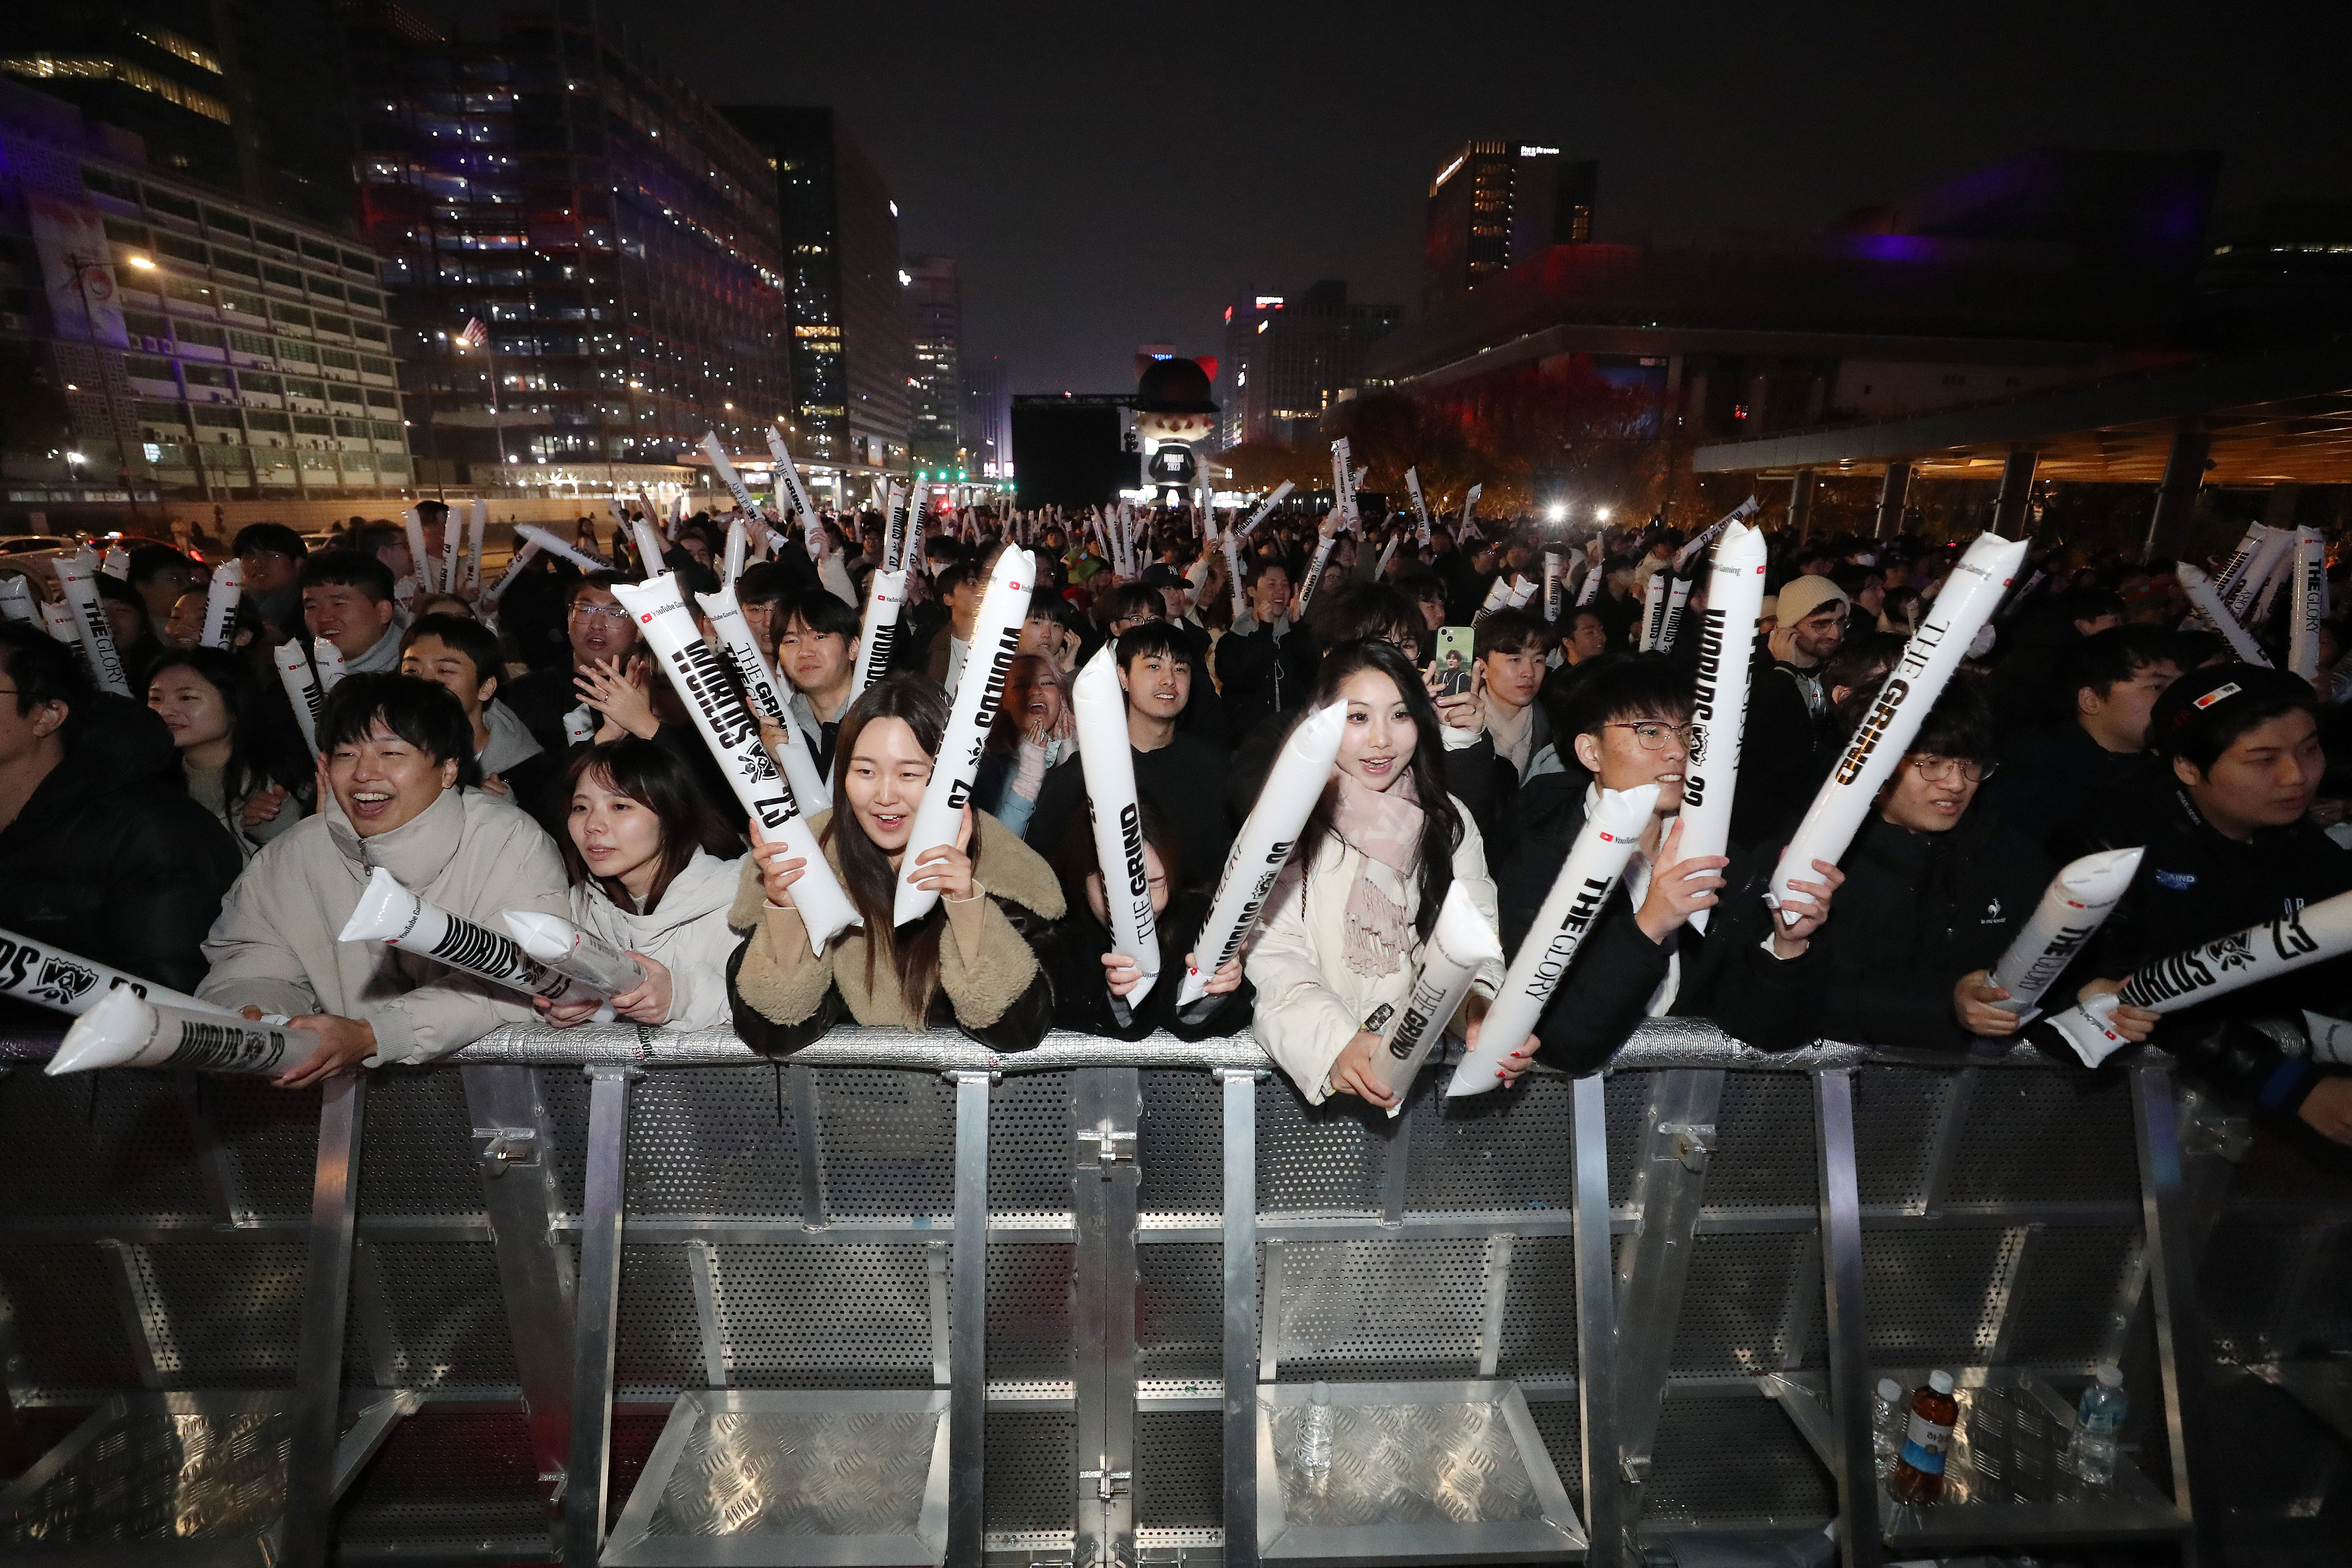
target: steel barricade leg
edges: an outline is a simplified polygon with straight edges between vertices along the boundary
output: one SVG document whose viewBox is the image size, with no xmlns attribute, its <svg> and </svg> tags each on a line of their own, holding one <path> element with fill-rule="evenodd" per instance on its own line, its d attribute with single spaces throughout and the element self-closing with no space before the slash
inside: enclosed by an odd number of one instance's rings
<svg viewBox="0 0 2352 1568">
<path fill-rule="evenodd" d="M 1616 1339 L 1604 1082 L 1599 1073 L 1573 1079 L 1574 1225 L 1579 1403 L 1581 1426 L 1582 1487 L 1591 1563 L 1597 1565 L 1638 1564 L 1642 1558 L 1634 1533 L 1638 1522 L 1626 1510 L 1622 1479 L 1622 1457 L 1616 1435 L 1616 1381 L 1612 1372 Z"/>
<path fill-rule="evenodd" d="M 626 1064 L 595 1063 L 586 1069 L 592 1086 L 575 1315 L 570 1455 L 563 1501 L 564 1562 L 572 1568 L 593 1568 L 603 1546 L 608 1505 L 614 1363 L 622 1252 L 629 1083 L 641 1071 Z"/>
<path fill-rule="evenodd" d="M 1223 1354 L 1222 1449 L 1225 1568 L 1258 1568 L 1255 1380 L 1259 1364 L 1258 1285 L 1256 1258 L 1255 1113 L 1257 1069 L 1219 1069 L 1223 1109 Z"/>
<path fill-rule="evenodd" d="M 2146 1256 L 2154 1306 L 2158 1354 L 2165 1397 L 2166 1433 L 2172 1458 L 2174 1501 L 2190 1523 L 2191 1533 L 2182 1551 L 2186 1568 L 2214 1568 L 2227 1561 L 2207 1422 L 2206 1346 L 2189 1238 L 2172 1077 L 2166 1060 L 2144 1054 L 2131 1071 Z"/>
<path fill-rule="evenodd" d="M 1837 1498 L 1840 1560 L 1844 1568 L 1877 1568 L 1883 1558 L 1877 1486 L 1870 1429 L 1870 1378 L 1860 1206 L 1853 1126 L 1853 1070 L 1830 1067 L 1815 1074 L 1819 1195 L 1830 1383 L 1830 1407 L 1837 1459 L 1832 1468 Z"/>
<path fill-rule="evenodd" d="M 295 1568 L 321 1568 L 327 1559 L 332 1527 L 349 1287 L 356 1235 L 357 1178 L 367 1081 L 364 1072 L 352 1071 L 329 1079 L 323 1086 L 296 1367 L 294 1406 L 281 1540 L 284 1562 Z"/>
<path fill-rule="evenodd" d="M 984 1543 L 985 1364 L 988 1143 L 991 1072 L 958 1071 L 948 1075 L 956 1087 L 955 1207 L 950 1267 L 951 1322 L 948 1529 L 946 1562 L 957 1568 L 979 1568 Z"/>
<path fill-rule="evenodd" d="M 1626 1245 L 1617 1276 L 1617 1350 L 1612 1364 L 1620 1386 L 1616 1437 L 1622 1451 L 1626 1510 L 1637 1518 L 1658 1426 L 1688 1270 L 1724 1080 L 1720 1070 L 1676 1070 L 1654 1073 L 1644 1112 L 1643 1141 L 1633 1179 L 1633 1197 L 1640 1210 L 1640 1228 Z"/>
<path fill-rule="evenodd" d="M 1111 1568 L 1136 1562 L 1133 1477 L 1136 1416 L 1137 1132 L 1140 1108 L 1139 1071 L 1134 1068 L 1085 1068 L 1072 1075 L 1073 1216 L 1076 1237 L 1072 1279 L 1073 1379 L 1080 1468 L 1075 1482 L 1074 1563 Z"/>
</svg>

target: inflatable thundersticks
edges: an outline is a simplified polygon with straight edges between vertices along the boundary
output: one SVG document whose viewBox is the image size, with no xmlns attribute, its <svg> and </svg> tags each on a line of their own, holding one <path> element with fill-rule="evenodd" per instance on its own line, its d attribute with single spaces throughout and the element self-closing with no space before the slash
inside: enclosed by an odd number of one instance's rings
<svg viewBox="0 0 2352 1568">
<path fill-rule="evenodd" d="M 877 569 L 870 575 L 869 590 L 861 627 L 859 646 L 849 700 L 853 704 L 866 686 L 886 675 L 894 651 L 900 612 L 904 601 L 907 573 Z"/>
<path fill-rule="evenodd" d="M 223 1013 L 220 1009 L 192 997 L 4 928 L 0 928 L 0 994 L 71 1015 L 85 1014 L 113 989 L 127 989 L 157 1002 L 198 1012 Z"/>
<path fill-rule="evenodd" d="M 2117 994 L 2100 996 L 2050 1016 L 2046 1021 L 2088 1066 L 2095 1067 L 2127 1042 L 2106 1021 L 2117 1005 L 2128 1005 L 2162 1014 L 2180 1010 L 2275 977 L 2352 951 L 2352 893 L 2345 893 L 2144 966 L 2125 980 Z"/>
<path fill-rule="evenodd" d="M 1383 1017 L 1366 1020 L 1365 1028 L 1379 1030 L 1382 1043 L 1372 1053 L 1376 1073 L 1399 1100 L 1388 1111 L 1392 1118 L 1401 1113 L 1409 1085 L 1467 996 L 1480 968 L 1488 962 L 1500 962 L 1505 955 L 1491 925 L 1473 903 L 1463 883 L 1455 881 L 1449 888 L 1406 997 Z"/>
<path fill-rule="evenodd" d="M 205 623 L 199 641 L 202 646 L 227 650 L 232 644 L 235 614 L 243 589 L 242 563 L 231 559 L 216 568 L 207 587 Z"/>
<path fill-rule="evenodd" d="M 1811 907 L 1811 898 L 1790 888 L 1791 881 L 1811 878 L 1814 860 L 1838 863 L 1944 687 L 2005 593 L 2030 543 L 1989 533 L 1980 534 L 1956 564 L 1925 624 L 1908 643 L 1779 860 L 1767 894 L 1768 901 L 1791 926 Z"/>
<path fill-rule="evenodd" d="M 549 969 L 580 982 L 605 998 L 625 994 L 645 981 L 646 973 L 632 956 L 562 916 L 537 911 L 504 910 L 499 918 L 527 955 Z"/>
<path fill-rule="evenodd" d="M 1726 519 L 1726 530 L 1711 559 L 1705 613 L 1701 617 L 1690 734 L 1678 819 L 1682 828 L 1678 852 L 1685 858 L 1727 854 L 1733 800 L 1737 787 L 1766 565 L 1766 549 L 1762 533 L 1741 523 L 1737 513 Z M 1691 924 L 1704 934 L 1712 910 L 1701 908 L 1691 915 Z"/>
<path fill-rule="evenodd" d="M 2033 914 L 1987 974 L 1990 984 L 2011 993 L 2007 998 L 1991 1005 L 2029 1017 L 2037 1014 L 2040 998 L 2108 917 L 2135 876 L 2145 851 L 2136 847 L 2093 853 L 2068 863 L 2053 879 Z"/>
<path fill-rule="evenodd" d="M 1142 978 L 1129 997 L 1110 998 L 1122 1024 L 1150 992 L 1161 970 L 1161 958 L 1150 894 L 1126 706 L 1113 647 L 1107 643 L 1076 675 L 1072 698 L 1081 765 L 1115 952 L 1134 958 Z"/>
<path fill-rule="evenodd" d="M 1655 807 L 1660 786 L 1649 783 L 1628 790 L 1601 790 L 1599 804 L 1584 824 L 1505 977 L 1500 991 L 1481 1026 L 1479 1044 L 1456 1069 L 1447 1092 L 1449 1098 L 1485 1092 L 1498 1085 L 1500 1061 L 1528 1039 L 1612 891 L 1617 884 Z"/>
<path fill-rule="evenodd" d="M 76 1020 L 44 1071 L 53 1076 L 111 1067 L 164 1067 L 228 1073 L 274 1075 L 299 1065 L 318 1051 L 319 1036 L 313 1031 L 229 1016 L 200 1006 L 194 1009 L 158 1002 L 126 988 L 110 992 Z"/>
<path fill-rule="evenodd" d="M 801 740 L 773 672 L 757 644 L 735 595 L 723 589 L 719 593 L 695 596 L 721 643 L 720 651 L 749 698 L 754 711 L 782 730 L 784 741 L 774 755 L 794 795 L 805 810 L 822 810 L 833 804 L 829 789 L 809 747 Z"/>
<path fill-rule="evenodd" d="M 990 727 L 1001 705 L 1036 580 L 1033 555 L 1010 546 L 1000 554 L 977 613 L 963 676 L 952 702 L 933 772 L 913 818 L 894 897 L 894 925 L 903 925 L 924 915 L 938 904 L 937 890 L 914 886 L 920 856 L 935 847 L 955 843 L 959 816 L 970 799 Z"/>
<path fill-rule="evenodd" d="M 786 843 L 807 865 L 790 894 L 816 953 L 834 934 L 860 920 L 827 862 L 794 795 L 761 742 L 756 721 L 728 683 L 718 656 L 705 644 L 684 604 L 676 573 L 669 573 L 645 584 L 615 584 L 613 592 L 631 616 L 741 804 L 768 841 Z"/>
<path fill-rule="evenodd" d="M 1310 713 L 1293 727 L 1230 852 L 1209 915 L 1199 934 L 1194 954 L 1179 992 L 1179 1009 L 1191 1008 L 1207 995 L 1206 985 L 1218 968 L 1239 953 L 1303 828 L 1330 779 L 1345 727 L 1346 703 L 1334 702 Z"/>
<path fill-rule="evenodd" d="M 2187 598 L 2197 612 L 2228 641 L 2235 655 L 2244 662 L 2270 668 L 2270 661 L 2226 604 L 2207 575 L 2191 562 L 2177 562 L 2176 576 Z"/>
</svg>

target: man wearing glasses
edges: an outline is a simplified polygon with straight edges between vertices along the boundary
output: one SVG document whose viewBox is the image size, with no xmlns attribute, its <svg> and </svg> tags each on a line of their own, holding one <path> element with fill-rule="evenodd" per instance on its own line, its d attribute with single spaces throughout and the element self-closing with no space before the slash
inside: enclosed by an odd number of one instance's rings
<svg viewBox="0 0 2352 1568">
<path fill-rule="evenodd" d="M 565 729 L 565 716 L 583 706 L 583 695 L 574 677 L 598 678 L 600 661 L 613 660 L 624 670 L 638 641 L 636 627 L 612 591 L 614 583 L 631 580 L 613 573 L 594 573 L 574 580 L 569 595 L 565 627 L 572 659 L 563 665 L 533 671 L 512 683 L 503 699 L 550 757 L 562 758 L 572 745 Z"/>
<path fill-rule="evenodd" d="M 1810 993 L 1819 983 L 1819 961 L 1811 952 L 1842 878 L 1836 868 L 1816 862 L 1816 881 L 1802 884 L 1817 904 L 1797 925 L 1778 928 L 1761 898 L 1778 854 L 1685 857 L 1679 850 L 1682 783 L 1689 759 L 1691 698 L 1685 677 L 1661 660 L 1621 656 L 1594 662 L 1563 695 L 1559 715 L 1578 767 L 1533 776 L 1519 793 L 1525 830 L 1516 853 L 1496 869 L 1506 947 L 1516 955 L 1602 790 L 1659 787 L 1654 812 L 1622 880 L 1603 904 L 1538 1024 L 1538 1059 L 1573 1075 L 1598 1070 L 1645 1017 L 1707 1017 L 1736 1037 L 1763 1049 L 1784 1049 L 1810 1037 Z M 1704 932 L 1691 922 L 1701 910 L 1708 913 Z"/>
<path fill-rule="evenodd" d="M 233 551 L 242 569 L 244 591 L 268 629 L 268 640 L 273 646 L 295 634 L 301 627 L 300 567 L 309 551 L 299 535 L 288 525 L 264 521 L 242 528 L 233 540 Z"/>
</svg>

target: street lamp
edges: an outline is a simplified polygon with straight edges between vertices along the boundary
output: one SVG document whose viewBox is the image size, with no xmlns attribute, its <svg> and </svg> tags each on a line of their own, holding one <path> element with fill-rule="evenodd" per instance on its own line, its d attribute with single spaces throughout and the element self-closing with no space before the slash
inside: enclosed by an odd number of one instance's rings
<svg viewBox="0 0 2352 1568">
<path fill-rule="evenodd" d="M 1555 502 L 1547 509 L 1547 519 L 1553 524 L 1564 523 L 1568 516 L 1568 507 L 1563 503 Z"/>
<path fill-rule="evenodd" d="M 1605 524 L 1611 516 L 1611 508 L 1605 506 L 1601 506 L 1595 508 L 1595 517 L 1597 521 Z"/>
</svg>

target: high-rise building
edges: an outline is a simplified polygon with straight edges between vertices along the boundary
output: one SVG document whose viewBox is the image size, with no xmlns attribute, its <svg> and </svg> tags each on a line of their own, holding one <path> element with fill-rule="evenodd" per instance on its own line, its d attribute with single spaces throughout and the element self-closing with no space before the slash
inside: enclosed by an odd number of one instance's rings
<svg viewBox="0 0 2352 1568">
<path fill-rule="evenodd" d="M 955 257 L 940 255 L 914 255 L 906 258 L 906 269 L 911 279 L 907 290 L 912 327 L 915 380 L 911 448 L 915 466 L 935 474 L 966 467 L 967 455 L 961 430 L 961 386 L 959 367 L 961 328 L 961 295 Z"/>
<path fill-rule="evenodd" d="M 1009 369 L 999 356 L 965 356 L 961 361 L 962 410 L 961 427 L 970 473 L 974 478 L 1005 479 L 1014 476 L 1011 434 L 1012 397 Z"/>
<path fill-rule="evenodd" d="M 916 364 L 905 296 L 909 278 L 900 265 L 898 206 L 877 168 L 827 107 L 741 106 L 722 110 L 751 141 L 771 171 L 787 274 L 786 304 L 797 431 L 796 457 L 856 474 L 908 470 Z"/>
<path fill-rule="evenodd" d="M 1225 313 L 1225 351 L 1221 366 L 1221 444 L 1228 447 L 1251 440 L 1295 441 L 1311 437 L 1314 424 L 1344 392 L 1360 385 L 1366 348 L 1398 324 L 1402 313 L 1400 307 L 1350 303 L 1344 281 L 1322 279 L 1296 296 L 1257 295 L 1235 302 Z"/>
<path fill-rule="evenodd" d="M 351 141 L 335 0 L 246 0 L 205 5 L 180 0 L 65 0 L 61 2 L 13 5 L 0 49 L 0 71 L 40 82 L 42 90 L 80 108 L 93 120 L 126 129 L 143 140 L 149 162 L 162 173 L 197 180 L 247 202 L 316 224 L 346 230 L 351 223 Z"/>
<path fill-rule="evenodd" d="M 1598 172 L 1597 162 L 1563 159 L 1558 148 L 1497 141 L 1472 141 L 1442 164 L 1430 187 L 1425 232 L 1423 308 L 1432 311 L 1465 295 L 1510 267 L 1557 245 L 1588 242 L 1592 236 Z"/>
<path fill-rule="evenodd" d="M 706 431 L 717 430 L 731 449 L 759 452 L 762 427 L 787 415 L 782 283 L 771 177 L 761 154 L 714 110 L 599 26 L 593 0 L 508 13 L 484 42 L 449 37 L 388 0 L 370 0 L 347 16 L 358 105 L 362 227 L 379 252 L 404 338 L 418 452 L 447 480 L 616 484 L 677 476 L 627 469 L 690 462 Z"/>
<path fill-rule="evenodd" d="M 15 82 L 0 81 L 0 374 L 11 503 L 47 507 L 188 499 L 352 498 L 395 495 L 414 483 L 384 296 L 377 285 L 378 258 L 331 230 L 234 199 L 208 184 L 146 163 L 137 135 L 89 121 L 76 108 Z"/>
</svg>

